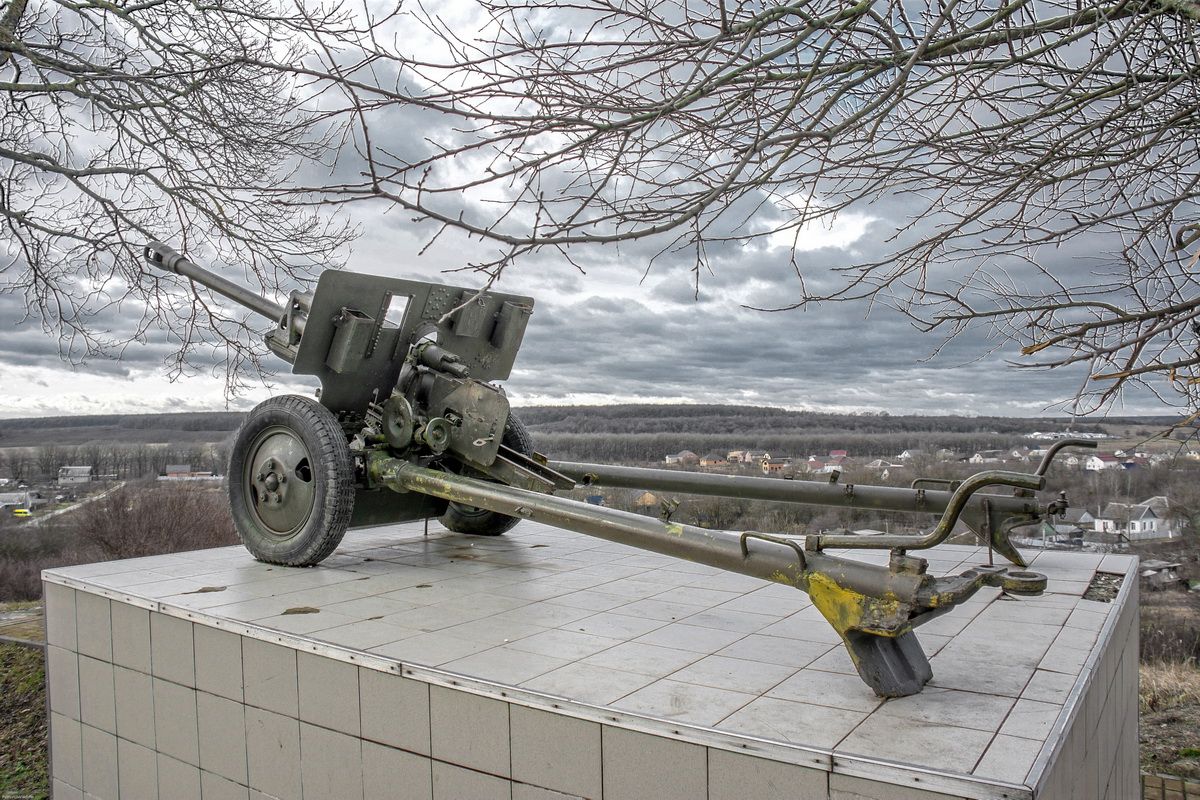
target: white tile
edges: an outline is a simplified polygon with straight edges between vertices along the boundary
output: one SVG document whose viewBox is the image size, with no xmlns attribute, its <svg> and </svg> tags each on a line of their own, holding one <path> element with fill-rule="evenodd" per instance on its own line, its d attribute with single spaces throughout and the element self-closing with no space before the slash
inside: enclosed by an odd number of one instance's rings
<svg viewBox="0 0 1200 800">
<path fill-rule="evenodd" d="M 820 748 L 830 748 L 837 744 L 867 716 L 865 712 L 816 705 L 769 697 L 763 697 L 754 700 L 718 723 L 716 728 L 766 739 Z"/>
<path fill-rule="evenodd" d="M 76 624 L 76 592 L 73 588 L 50 582 L 43 582 L 43 592 L 45 607 L 47 638 L 49 644 L 71 651 L 77 651 Z"/>
<path fill-rule="evenodd" d="M 50 715 L 50 741 L 51 773 L 55 778 L 77 787 L 83 786 L 82 746 L 82 725 L 77 721 L 52 711 Z"/>
<path fill-rule="evenodd" d="M 111 663 L 101 661 L 85 656 L 79 656 L 79 666 L 80 718 L 83 723 L 111 733 L 116 733 L 115 692 L 114 688 L 113 667 Z"/>
<path fill-rule="evenodd" d="M 606 800 L 693 800 L 708 796 L 706 747 L 608 726 L 604 726 L 602 736 L 603 758 L 603 795 Z"/>
<path fill-rule="evenodd" d="M 491 648 L 493 644 L 450 636 L 439 632 L 424 634 L 379 646 L 367 648 L 370 652 L 401 660 L 405 663 L 429 666 L 437 666 Z"/>
<path fill-rule="evenodd" d="M 159 796 L 165 800 L 201 800 L 201 792 L 200 771 L 196 766 L 182 762 L 160 752 L 157 756 L 157 767 L 159 786 Z"/>
<path fill-rule="evenodd" d="M 363 800 L 361 740 L 356 737 L 301 722 L 300 726 L 301 744 L 301 766 L 304 800 Z"/>
<path fill-rule="evenodd" d="M 147 674 L 117 666 L 114 669 L 116 732 L 118 736 L 153 750 L 155 746 L 155 728 L 153 694 L 153 679 Z"/>
<path fill-rule="evenodd" d="M 151 670 L 151 661 L 149 611 L 126 603 L 115 603 L 111 605 L 112 629 L 113 663 L 134 670 L 148 674 Z"/>
<path fill-rule="evenodd" d="M 762 758 L 710 748 L 708 769 L 709 789 L 708 800 L 745 800 L 750 797 L 759 800 L 828 800 L 828 775 L 825 771 L 772 761 Z"/>
<path fill-rule="evenodd" d="M 191 765 L 199 766 L 198 735 L 196 701 L 196 691 L 165 680 L 154 678 L 153 685 L 156 749 L 160 752 Z"/>
<path fill-rule="evenodd" d="M 510 774 L 509 715 L 508 703 L 438 686 L 430 686 L 431 751 L 434 758 L 468 768 L 506 777 Z"/>
<path fill-rule="evenodd" d="M 47 648 L 47 683 L 51 710 L 77 721 L 80 715 L 79 676 L 78 668 L 79 656 L 72 650 L 66 650 L 49 644 Z"/>
<path fill-rule="evenodd" d="M 682 623 L 674 623 L 657 629 L 637 638 L 636 642 L 704 653 L 713 653 L 746 636 L 745 632 L 721 630 L 690 625 Z"/>
<path fill-rule="evenodd" d="M 432 784 L 434 800 L 511 800 L 511 786 L 508 780 L 437 761 L 432 763 Z"/>
<path fill-rule="evenodd" d="M 633 642 L 627 642 L 584 658 L 581 663 L 601 667 L 614 669 L 657 677 L 664 677 L 703 658 L 703 654 L 688 650 L 683 650 Z"/>
<path fill-rule="evenodd" d="M 756 695 L 732 691 L 663 678 L 612 703 L 616 708 L 666 720 L 710 727 L 755 699 Z"/>
<path fill-rule="evenodd" d="M 834 772 L 829 777 L 829 800 L 960 800 L 958 797 L 908 786 L 890 784 Z"/>
<path fill-rule="evenodd" d="M 297 656 L 298 662 L 299 696 L 299 712 L 301 720 L 355 736 L 360 734 L 359 693 L 359 668 L 353 664 L 300 651 Z"/>
<path fill-rule="evenodd" d="M 202 796 L 203 800 L 249 800 L 249 790 L 245 785 L 239 784 L 207 771 L 201 770 L 200 775 Z"/>
<path fill-rule="evenodd" d="M 301 796 L 301 758 L 299 724 L 298 720 L 248 706 L 245 710 L 247 754 L 250 788 L 259 790 L 267 795 L 282 798 L 296 798 Z"/>
<path fill-rule="evenodd" d="M 395 800 L 398 787 L 403 787 L 403 797 L 407 800 L 432 800 L 432 761 L 428 758 L 368 741 L 362 741 L 362 777 L 365 800 Z"/>
<path fill-rule="evenodd" d="M 581 659 L 621 644 L 623 640 L 598 636 L 567 630 L 551 630 L 518 640 L 510 645 L 513 649 L 564 659 Z"/>
<path fill-rule="evenodd" d="M 559 668 L 519 684 L 524 688 L 582 702 L 596 704 L 608 704 L 654 681 L 654 676 L 629 672 L 617 669 L 583 662 L 578 662 Z"/>
<path fill-rule="evenodd" d="M 932 687 L 928 686 L 916 695 L 886 700 L 875 713 L 875 717 L 881 719 L 904 719 L 991 732 L 996 732 L 1006 720 L 1016 701 L 1010 697 Z"/>
<path fill-rule="evenodd" d="M 723 656 L 798 668 L 807 666 L 817 659 L 841 645 L 837 644 L 811 642 L 791 638 L 753 634 L 739 640 L 720 650 L 718 654 Z M 922 643 L 927 638 L 922 635 Z"/>
<path fill-rule="evenodd" d="M 566 793 L 586 797 L 600 797 L 602 788 L 601 726 L 597 723 L 519 706 L 511 706 L 511 744 L 512 776 L 515 780 Z"/>
<path fill-rule="evenodd" d="M 913 720 L 895 719 L 882 719 L 872 715 L 858 726 L 836 746 L 836 752 L 890 760 L 908 764 L 924 764 L 932 751 L 936 753 L 937 764 L 944 770 L 960 773 L 969 773 L 978 762 L 993 737 L 992 733 Z"/>
<path fill-rule="evenodd" d="M 152 671 L 155 676 L 184 686 L 195 687 L 195 665 L 192 623 L 186 620 L 162 614 L 155 613 L 150 616 L 150 628 L 152 663 Z"/>
<path fill-rule="evenodd" d="M 118 776 L 117 737 L 112 734 L 83 724 L 82 729 L 82 768 L 83 774 L 82 787 L 85 793 L 100 800 L 117 800 L 118 792 Z"/>
<path fill-rule="evenodd" d="M 768 692 L 766 696 L 811 704 L 864 712 L 870 712 L 879 707 L 882 700 L 856 676 L 805 669 L 780 683 Z"/>
<path fill-rule="evenodd" d="M 193 632 L 195 655 L 196 686 L 200 690 L 240 702 L 243 700 L 242 678 L 242 636 L 203 625 L 195 625 Z"/>
<path fill-rule="evenodd" d="M 121 800 L 156 800 L 159 796 L 158 787 L 157 756 L 152 749 L 118 738 L 117 743 L 118 775 Z"/>
<path fill-rule="evenodd" d="M 989 745 L 972 774 L 983 777 L 989 777 L 1020 784 L 1025 780 L 1043 744 L 1039 741 L 1009 736 L 1003 734 L 996 737 Z"/>
<path fill-rule="evenodd" d="M 242 668 L 245 702 L 249 705 L 293 717 L 298 716 L 298 682 L 295 650 L 248 637 L 242 637 Z"/>
<path fill-rule="evenodd" d="M 681 669 L 668 677 L 672 680 L 743 692 L 762 694 L 798 671 L 792 667 L 718 655 L 708 656 Z"/>
<path fill-rule="evenodd" d="M 84 800 L 84 795 L 80 789 L 65 782 L 55 777 L 52 782 L 52 787 L 54 800 Z"/>
<path fill-rule="evenodd" d="M 199 754 L 199 766 L 204 770 L 242 784 L 247 782 L 246 726 L 244 705 L 231 700 L 202 692 L 197 694 L 197 707 Z"/>
<path fill-rule="evenodd" d="M 441 668 L 456 673 L 477 677 L 511 686 L 515 686 L 569 664 L 570 660 L 523 651 L 510 646 L 501 646 L 443 664 Z"/>
<path fill-rule="evenodd" d="M 1021 699 L 1016 702 L 1000 730 L 1001 734 L 1042 741 L 1046 740 L 1063 709 L 1060 705 L 1025 699 Z"/>
<path fill-rule="evenodd" d="M 361 705 L 361 730 L 364 738 L 425 755 L 430 753 L 429 684 L 365 668 L 360 668 L 359 677 Z"/>
<path fill-rule="evenodd" d="M 76 625 L 78 644 L 78 652 L 82 655 L 87 655 L 99 660 L 112 662 L 111 620 L 110 603 L 108 598 L 82 591 L 76 593 Z"/>
</svg>

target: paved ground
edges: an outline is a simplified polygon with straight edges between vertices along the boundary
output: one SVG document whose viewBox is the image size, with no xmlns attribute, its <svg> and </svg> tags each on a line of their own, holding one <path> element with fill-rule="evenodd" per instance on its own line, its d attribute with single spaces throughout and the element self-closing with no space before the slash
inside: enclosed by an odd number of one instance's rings
<svg viewBox="0 0 1200 800">
<path fill-rule="evenodd" d="M 1113 604 L 1088 601 L 1080 597 L 1105 556 L 1049 553 L 1038 554 L 1031 568 L 1050 575 L 1050 589 L 1043 597 L 1014 599 L 987 588 L 961 607 L 918 630 L 936 675 L 922 695 L 883 702 L 859 680 L 837 636 L 800 591 L 526 522 L 507 536 L 493 539 L 449 534 L 434 525 L 428 538 L 419 524 L 352 534 L 319 569 L 291 570 L 256 563 L 239 547 L 55 570 L 69 577 L 177 606 L 546 694 L 727 732 L 980 777 L 1019 782 L 1025 778 L 1059 717 Z M 979 563 L 984 553 L 973 547 L 944 546 L 928 553 L 931 573 L 953 573 Z M 1106 569 L 1123 572 L 1133 562 L 1128 557 L 1107 557 Z M 884 553 L 855 556 L 885 560 Z"/>
</svg>

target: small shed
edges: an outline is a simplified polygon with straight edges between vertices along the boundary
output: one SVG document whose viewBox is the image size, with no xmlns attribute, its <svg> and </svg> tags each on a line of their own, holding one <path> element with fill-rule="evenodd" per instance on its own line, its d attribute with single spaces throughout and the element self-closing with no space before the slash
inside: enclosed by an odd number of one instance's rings
<svg viewBox="0 0 1200 800">
<path fill-rule="evenodd" d="M 1140 562 L 1140 574 L 1142 585 L 1151 590 L 1160 590 L 1178 588 L 1187 589 L 1187 583 L 1179 576 L 1180 563 L 1153 559 Z"/>
</svg>

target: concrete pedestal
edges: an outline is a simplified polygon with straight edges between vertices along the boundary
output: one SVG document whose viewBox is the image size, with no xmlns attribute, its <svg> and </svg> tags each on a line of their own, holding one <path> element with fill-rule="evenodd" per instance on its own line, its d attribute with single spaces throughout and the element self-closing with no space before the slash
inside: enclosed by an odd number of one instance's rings
<svg viewBox="0 0 1200 800">
<path fill-rule="evenodd" d="M 965 605 L 919 629 L 935 678 L 921 695 L 884 702 L 859 681 L 837 637 L 802 592 L 527 522 L 500 538 L 468 537 L 414 524 L 350 533 L 336 553 L 317 569 L 292 569 L 259 564 L 239 547 L 48 570 L 46 588 L 54 797 L 140 798 L 364 798 L 597 798 L 631 800 L 790 798 L 794 800 L 927 800 L 955 798 L 1022 800 L 1123 800 L 1137 796 L 1137 577 L 1133 558 L 1047 552 L 1035 556 L 1031 567 L 1050 576 L 1049 592 L 1040 598 L 1009 598 L 987 588 Z M 976 548 L 944 546 L 928 552 L 931 573 L 957 572 L 987 557 Z M 1121 576 L 1121 589 L 1112 603 L 1081 599 L 1097 570 Z"/>
</svg>

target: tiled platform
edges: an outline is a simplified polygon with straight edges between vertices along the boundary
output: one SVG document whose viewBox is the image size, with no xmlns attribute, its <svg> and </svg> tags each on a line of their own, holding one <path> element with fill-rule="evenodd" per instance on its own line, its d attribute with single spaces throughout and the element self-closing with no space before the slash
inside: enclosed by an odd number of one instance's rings
<svg viewBox="0 0 1200 800">
<path fill-rule="evenodd" d="M 487 797 L 722 798 L 1075 798 L 1123 800 L 1138 794 L 1136 684 L 1137 589 L 1133 558 L 1045 552 L 1031 566 L 1051 577 L 1048 594 L 1017 600 L 986 588 L 964 606 L 918 629 L 935 675 L 921 695 L 883 702 L 858 679 L 838 638 L 799 591 L 527 522 L 502 538 L 467 537 L 416 524 L 350 533 L 339 550 L 318 569 L 290 569 L 259 564 L 238 547 L 49 570 L 46 575 L 55 796 L 264 797 Z M 931 573 L 958 572 L 987 556 L 974 548 L 947 546 L 929 552 Z M 1096 569 L 1127 576 L 1114 603 L 1080 598 Z"/>
</svg>

